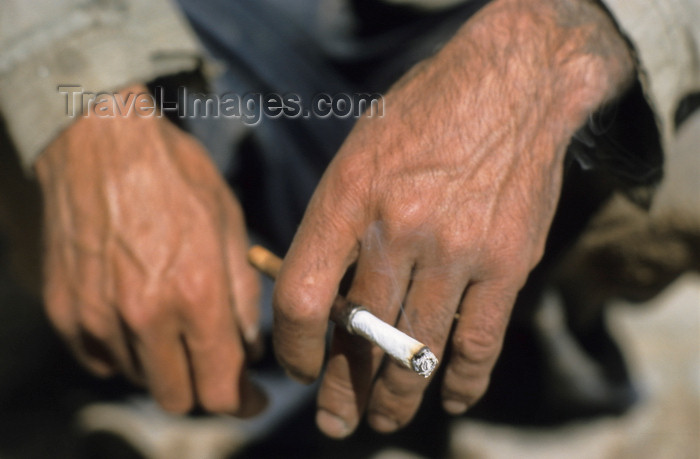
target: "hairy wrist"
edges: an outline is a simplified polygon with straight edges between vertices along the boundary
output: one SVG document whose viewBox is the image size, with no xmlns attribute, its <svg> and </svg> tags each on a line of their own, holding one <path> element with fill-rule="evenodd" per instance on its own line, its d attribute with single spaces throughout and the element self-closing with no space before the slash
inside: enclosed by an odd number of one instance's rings
<svg viewBox="0 0 700 459">
<path fill-rule="evenodd" d="M 182 132 L 156 111 L 149 98 L 141 96 L 149 92 L 145 86 L 136 84 L 97 100 L 91 108 L 85 111 L 46 148 L 35 164 L 38 179 L 41 184 L 48 183 L 52 174 L 59 174 L 63 177 L 75 180 L 92 182 L 112 176 L 162 171 L 167 164 L 174 161 L 173 150 Z"/>
<path fill-rule="evenodd" d="M 563 70 L 568 79 L 569 88 L 578 86 L 583 89 L 583 94 L 588 97 L 582 97 L 580 109 L 589 112 L 596 109 L 602 104 L 618 96 L 632 85 L 634 74 L 634 61 L 631 50 L 610 16 L 596 0 L 549 0 L 545 1 L 529 2 L 538 5 L 546 5 L 552 15 L 552 27 L 556 30 L 555 34 L 563 39 L 563 43 L 556 56 L 555 65 Z"/>
<path fill-rule="evenodd" d="M 634 75 L 634 61 L 628 45 L 605 10 L 594 1 L 584 0 L 494 0 L 485 7 L 460 30 L 454 40 L 442 50 L 472 85 L 476 81 L 480 89 L 508 108 L 512 117 L 525 119 L 533 117 L 548 121 L 551 128 L 559 131 L 559 137 L 567 139 L 577 130 L 591 112 L 618 96 L 631 85 Z"/>
</svg>

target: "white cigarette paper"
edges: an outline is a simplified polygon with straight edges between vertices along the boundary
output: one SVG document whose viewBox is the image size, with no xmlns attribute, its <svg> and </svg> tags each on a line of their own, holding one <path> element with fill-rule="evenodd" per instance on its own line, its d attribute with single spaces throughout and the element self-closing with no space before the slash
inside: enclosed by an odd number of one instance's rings
<svg viewBox="0 0 700 459">
<path fill-rule="evenodd" d="M 376 344 L 389 355 L 405 367 L 412 370 L 421 375 L 427 379 L 438 364 L 438 359 L 425 345 L 381 320 L 362 307 L 357 307 L 349 314 L 347 327 L 349 332 L 363 337 Z"/>
<path fill-rule="evenodd" d="M 362 306 L 351 303 L 339 295 L 333 305 L 331 312 L 331 319 L 338 325 L 345 327 L 349 333 L 361 336 L 375 344 L 403 366 L 427 378 L 429 377 L 438 364 L 438 359 L 425 345 L 388 324 L 373 315 Z M 262 246 L 253 246 L 248 253 L 248 257 L 251 264 L 274 280 L 278 276 L 283 261 Z"/>
</svg>

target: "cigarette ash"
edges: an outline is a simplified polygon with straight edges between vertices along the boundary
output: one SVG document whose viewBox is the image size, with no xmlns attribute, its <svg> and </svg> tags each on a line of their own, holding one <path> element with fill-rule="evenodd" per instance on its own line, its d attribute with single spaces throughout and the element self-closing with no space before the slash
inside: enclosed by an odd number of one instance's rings
<svg viewBox="0 0 700 459">
<path fill-rule="evenodd" d="M 429 377 L 437 366 L 439 362 L 436 356 L 432 353 L 428 347 L 423 347 L 413 356 L 412 361 L 413 370 L 417 373 L 427 378 Z"/>
</svg>

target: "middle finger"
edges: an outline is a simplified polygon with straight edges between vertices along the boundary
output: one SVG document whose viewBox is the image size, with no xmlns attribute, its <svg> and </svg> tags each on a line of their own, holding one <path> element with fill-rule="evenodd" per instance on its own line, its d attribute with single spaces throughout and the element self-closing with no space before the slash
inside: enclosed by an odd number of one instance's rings
<svg viewBox="0 0 700 459">
<path fill-rule="evenodd" d="M 466 286 L 468 275 L 465 268 L 457 263 L 445 264 L 435 258 L 416 265 L 411 283 L 397 327 L 428 346 L 438 358 L 442 358 L 454 319 L 454 315 Z M 430 380 L 389 360 L 375 380 L 368 406 L 368 421 L 375 430 L 382 432 L 392 432 L 408 423 L 416 413 Z"/>
</svg>

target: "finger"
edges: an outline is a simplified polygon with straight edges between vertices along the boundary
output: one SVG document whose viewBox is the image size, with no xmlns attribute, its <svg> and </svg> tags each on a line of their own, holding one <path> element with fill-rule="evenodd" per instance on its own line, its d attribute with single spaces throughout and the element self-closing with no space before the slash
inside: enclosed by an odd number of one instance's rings
<svg viewBox="0 0 700 459">
<path fill-rule="evenodd" d="M 226 257 L 220 253 L 220 246 L 214 238 L 214 244 L 200 243 L 197 248 L 197 253 L 186 253 L 182 259 L 197 260 L 186 266 L 190 275 L 181 275 L 174 279 L 171 292 L 188 354 L 196 400 L 200 406 L 209 412 L 234 414 L 242 410 L 244 404 L 248 404 L 243 411 L 251 412 L 255 406 L 261 406 L 259 392 L 248 390 L 249 401 L 241 398 L 242 382 L 249 389 L 250 383 L 244 379 L 245 354 L 235 307 L 231 305 L 231 288 Z M 236 256 L 246 260 L 244 250 Z M 220 233 L 222 237 L 227 237 L 227 233 Z"/>
<path fill-rule="evenodd" d="M 237 202 L 232 196 L 228 195 L 225 213 L 226 222 L 225 233 L 226 258 L 229 284 L 231 288 L 231 296 L 235 317 L 243 338 L 250 353 L 249 358 L 253 359 L 262 354 L 262 339 L 260 335 L 259 325 L 261 288 L 259 276 L 246 260 L 248 241 L 241 209 Z"/>
<path fill-rule="evenodd" d="M 355 430 L 364 411 L 368 397 L 372 375 L 378 370 L 382 357 L 382 352 L 368 341 L 361 337 L 351 335 L 341 328 L 336 327 L 331 346 L 325 374 L 318 393 L 316 421 L 318 428 L 326 435 L 333 438 L 343 438 L 349 435 Z"/>
<path fill-rule="evenodd" d="M 64 270 L 58 269 L 56 249 L 52 247 L 47 252 L 45 263 L 46 278 L 43 292 L 44 304 L 49 320 L 60 335 L 66 339 L 73 348 L 73 342 L 77 337 L 78 331 L 76 313 L 69 287 L 65 278 Z"/>
<path fill-rule="evenodd" d="M 53 269 L 53 253 L 50 249 L 47 260 L 47 277 L 44 290 L 44 302 L 47 315 L 53 326 L 64 340 L 79 362 L 89 371 L 99 377 L 109 377 L 116 371 L 116 367 L 111 359 L 107 360 L 95 357 L 86 351 L 79 329 L 76 305 L 67 282 L 61 270 Z"/>
<path fill-rule="evenodd" d="M 363 338 L 351 335 L 339 328 L 335 328 L 329 359 L 319 392 L 318 403 L 317 424 L 324 433 L 335 438 L 341 438 L 350 434 L 356 427 L 365 409 L 374 376 L 378 370 L 383 358 L 383 352 Z M 382 239 L 376 240 L 382 244 L 377 244 L 365 237 L 362 246 L 351 288 L 348 294 L 348 299 L 367 308 L 380 318 L 390 323 L 394 323 L 400 307 L 400 303 L 408 283 L 412 262 L 405 251 L 392 251 Z"/>
<path fill-rule="evenodd" d="M 64 229 L 72 226 L 72 215 L 66 212 L 59 212 L 58 208 L 67 208 L 68 195 L 65 188 L 56 186 L 52 175 L 41 169 L 37 171 L 43 175 L 42 185 L 59 191 L 46 193 L 45 212 L 45 221 L 48 250 L 44 261 L 45 283 L 43 294 L 45 308 L 48 318 L 81 364 L 88 370 L 99 377 L 110 377 L 116 370 L 115 362 L 106 351 L 102 353 L 88 352 L 80 326 L 79 308 L 81 304 L 79 292 L 83 282 L 76 280 L 79 264 L 74 244 L 64 244 Z M 59 206 L 59 202 L 64 206 Z"/>
<path fill-rule="evenodd" d="M 404 303 L 404 309 L 398 324 L 398 328 L 425 344 L 441 359 L 465 285 L 467 276 L 467 268 L 458 264 L 438 265 L 439 261 L 434 259 L 429 266 L 418 264 Z M 405 425 L 412 419 L 418 409 L 429 380 L 389 360 L 376 379 L 368 407 L 368 422 L 375 430 L 386 433 L 392 432 Z"/>
<path fill-rule="evenodd" d="M 134 358 L 133 350 L 129 348 L 128 340 L 123 328 L 123 324 L 108 292 L 109 288 L 106 284 L 107 280 L 110 276 L 106 272 L 106 267 L 101 258 L 89 253 L 79 253 L 77 257 L 76 277 L 73 281 L 74 301 L 76 302 L 81 350 L 89 360 L 103 363 L 111 368 L 120 370 L 128 379 L 137 384 L 143 383 L 143 379 L 138 362 Z"/>
<path fill-rule="evenodd" d="M 461 414 L 474 404 L 484 393 L 488 385 L 491 372 L 501 349 L 506 328 L 518 289 L 505 282 L 494 282 L 482 281 L 469 286 L 459 311 L 459 317 L 453 335 L 442 390 L 443 408 L 451 414 Z"/>
<path fill-rule="evenodd" d="M 87 361 L 91 368 L 96 368 L 102 365 L 109 369 L 108 376 L 118 371 L 134 384 L 143 385 L 144 381 L 140 365 L 128 342 L 128 333 L 124 330 L 122 321 L 116 312 L 116 307 L 104 304 L 97 305 L 84 305 L 79 307 L 78 351 L 83 359 Z"/>
<path fill-rule="evenodd" d="M 240 395 L 240 380 L 244 370 L 245 358 L 242 342 L 239 337 L 238 328 L 233 312 L 227 303 L 224 291 L 218 299 L 211 297 L 202 299 L 202 304 L 197 307 L 190 305 L 182 308 L 185 313 L 183 323 L 185 338 L 191 364 L 195 390 L 199 404 L 208 412 L 233 414 L 239 411 L 243 402 Z"/>
<path fill-rule="evenodd" d="M 135 269 L 128 255 L 119 253 L 114 258 L 114 289 L 119 298 L 124 328 L 133 347 L 134 354 L 140 364 L 145 382 L 153 398 L 167 411 L 178 413 L 184 413 L 192 409 L 194 403 L 193 390 L 185 346 L 183 342 L 179 320 L 174 311 L 178 303 L 167 297 L 163 297 L 161 289 L 151 292 L 142 286 L 141 269 Z"/>
<path fill-rule="evenodd" d="M 141 323 L 132 321 L 129 328 L 134 334 L 134 346 L 135 352 L 142 366 L 145 380 L 149 390 L 154 399 L 167 411 L 175 413 L 185 413 L 191 410 L 194 405 L 193 387 L 191 381 L 186 350 L 175 324 L 167 324 L 162 320 L 145 320 Z"/>
<path fill-rule="evenodd" d="M 320 202 L 322 198 L 316 196 L 309 205 L 307 212 L 287 255 L 276 283 L 273 296 L 274 316 L 273 340 L 277 359 L 292 377 L 306 383 L 316 380 L 322 366 L 325 348 L 325 334 L 327 329 L 330 309 L 337 294 L 338 286 L 348 267 L 354 261 L 359 235 L 353 229 L 352 223 L 337 216 L 352 215 L 352 212 L 346 212 L 329 202 Z"/>
</svg>

